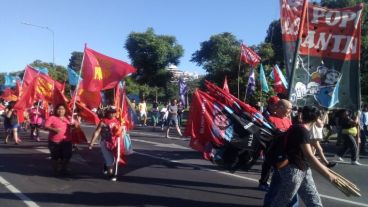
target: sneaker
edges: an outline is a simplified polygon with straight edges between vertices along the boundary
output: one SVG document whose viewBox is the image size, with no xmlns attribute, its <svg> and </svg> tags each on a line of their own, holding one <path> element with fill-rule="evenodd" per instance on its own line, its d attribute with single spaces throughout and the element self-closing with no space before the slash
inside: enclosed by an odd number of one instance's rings
<svg viewBox="0 0 368 207">
<path fill-rule="evenodd" d="M 354 165 L 361 166 L 362 164 L 357 161 L 352 161 L 351 164 Z"/>
<path fill-rule="evenodd" d="M 345 160 L 341 157 L 337 156 L 335 156 L 336 160 L 342 162 Z"/>
<path fill-rule="evenodd" d="M 108 170 L 106 165 L 104 163 L 103 168 L 103 174 L 106 175 L 108 174 Z"/>
<path fill-rule="evenodd" d="M 263 191 L 268 191 L 270 187 L 269 186 L 267 183 L 265 184 L 260 184 L 258 185 L 258 189 L 262 190 Z"/>
<path fill-rule="evenodd" d="M 111 176 L 110 179 L 110 181 L 116 182 L 117 181 L 117 177 L 115 176 Z"/>
<path fill-rule="evenodd" d="M 328 168 L 332 168 L 336 166 L 338 164 L 335 162 L 330 162 L 326 165 Z"/>
<path fill-rule="evenodd" d="M 36 140 L 38 142 L 42 141 L 41 140 L 40 137 L 37 137 Z"/>
</svg>

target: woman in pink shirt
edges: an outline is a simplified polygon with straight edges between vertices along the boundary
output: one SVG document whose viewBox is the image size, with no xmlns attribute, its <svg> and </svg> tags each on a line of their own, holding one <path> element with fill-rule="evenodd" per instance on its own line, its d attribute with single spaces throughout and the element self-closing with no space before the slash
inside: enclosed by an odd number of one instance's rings
<svg viewBox="0 0 368 207">
<path fill-rule="evenodd" d="M 71 123 L 71 117 L 66 117 L 66 106 L 63 104 L 59 104 L 54 108 L 55 115 L 51 116 L 46 120 L 45 125 L 45 129 L 49 131 L 48 142 L 48 146 L 51 155 L 52 165 L 55 175 L 67 174 L 67 166 L 71 157 L 72 153 L 72 146 L 71 127 L 75 125 Z"/>
</svg>

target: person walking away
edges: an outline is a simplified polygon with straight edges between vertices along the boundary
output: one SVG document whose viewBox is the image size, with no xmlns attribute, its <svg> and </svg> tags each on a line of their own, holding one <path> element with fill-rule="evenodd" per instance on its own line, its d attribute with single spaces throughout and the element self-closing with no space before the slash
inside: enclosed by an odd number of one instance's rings
<svg viewBox="0 0 368 207">
<path fill-rule="evenodd" d="M 159 113 L 158 103 L 156 102 L 154 102 L 151 109 L 151 117 L 153 126 L 153 130 L 154 132 L 158 123 L 160 112 Z"/>
<path fill-rule="evenodd" d="M 341 127 L 341 136 L 343 143 L 343 145 L 337 154 L 336 157 L 338 161 L 344 161 L 342 157 L 343 157 L 346 152 L 350 149 L 351 157 L 351 164 L 354 165 L 360 165 L 362 164 L 358 162 L 358 149 L 359 139 L 355 139 L 358 135 L 358 127 L 359 121 L 357 116 L 355 120 L 353 120 L 350 116 L 349 110 L 343 109 L 340 115 L 342 116 L 339 119 L 339 123 Z"/>
<path fill-rule="evenodd" d="M 366 141 L 368 134 L 368 106 L 366 103 L 364 106 L 363 104 L 362 111 L 360 117 L 360 128 L 361 132 L 360 133 L 361 143 L 360 148 L 360 152 L 362 155 L 366 155 L 367 154 L 366 147 Z"/>
<path fill-rule="evenodd" d="M 68 165 L 72 155 L 72 138 L 71 131 L 73 126 L 74 128 L 76 123 L 71 123 L 71 117 L 66 115 L 67 106 L 63 104 L 57 104 L 54 110 L 54 114 L 47 119 L 45 123 L 45 130 L 49 131 L 48 140 L 48 147 L 50 151 L 52 168 L 55 176 L 64 175 L 68 175 L 69 173 L 68 169 Z"/>
<path fill-rule="evenodd" d="M 120 139 L 121 133 L 125 133 L 123 128 L 119 122 L 116 117 L 116 107 L 111 106 L 105 111 L 106 116 L 101 120 L 93 134 L 92 138 L 89 145 L 89 149 L 91 150 L 96 140 L 99 136 L 101 137 L 100 142 L 100 149 L 104 159 L 104 163 L 103 170 L 104 174 L 108 175 L 108 178 L 112 181 L 117 181 L 117 178 L 114 172 L 114 165 L 116 164 L 116 160 L 114 154 L 116 154 L 117 148 L 117 139 Z"/>
<path fill-rule="evenodd" d="M 141 120 L 143 120 L 143 126 L 147 126 L 146 121 L 147 123 L 147 107 L 146 102 L 143 98 L 143 100 L 140 104 L 139 102 L 138 109 L 139 107 L 139 112 Z"/>
<path fill-rule="evenodd" d="M 160 111 L 161 128 L 161 132 L 162 131 L 164 130 L 164 126 L 167 125 L 167 120 L 169 112 L 168 111 L 168 106 L 170 105 L 169 101 L 168 104 L 164 105 Z"/>
<path fill-rule="evenodd" d="M 39 142 L 40 140 L 39 134 L 39 130 L 43 122 L 44 113 L 43 109 L 40 108 L 40 104 L 39 102 L 35 102 L 33 107 L 29 109 L 29 113 L 31 129 L 31 139 L 35 140 Z"/>
<path fill-rule="evenodd" d="M 297 194 L 304 202 L 305 206 L 312 207 L 318 207 L 322 206 L 321 199 L 317 190 L 312 176 L 312 172 L 309 165 L 313 165 L 314 169 L 325 177 L 331 182 L 335 182 L 336 176 L 331 173 L 313 154 L 310 143 L 311 129 L 313 123 L 317 120 L 319 113 L 317 108 L 308 106 L 302 108 L 302 118 L 303 124 L 293 125 L 288 131 L 288 138 L 286 142 L 286 152 L 288 159 L 288 163 L 286 166 L 282 167 L 277 170 L 279 172 L 281 184 L 276 196 L 271 203 L 271 207 L 278 207 L 287 206 L 293 197 Z"/>
<path fill-rule="evenodd" d="M 321 113 L 320 112 L 316 121 L 312 124 L 311 131 L 311 138 L 310 142 L 312 149 L 313 153 L 317 152 L 321 159 L 324 164 L 329 168 L 333 167 L 337 164 L 336 163 L 328 161 L 325 156 L 322 148 L 319 142 L 323 140 L 323 129 L 326 122 L 327 124 L 327 118 L 328 114 L 327 112 L 323 114 Z"/>
<path fill-rule="evenodd" d="M 178 134 L 181 136 L 182 136 L 182 134 L 178 124 L 177 113 L 177 100 L 175 99 L 173 99 L 168 107 L 168 126 L 166 132 L 166 138 L 170 138 L 169 135 L 170 127 L 171 125 L 175 126 L 176 129 Z"/>
<path fill-rule="evenodd" d="M 15 143 L 15 144 L 19 144 L 21 141 L 21 140 L 18 135 L 19 122 L 18 121 L 17 111 L 14 108 L 14 104 L 15 106 L 16 102 L 12 101 L 8 103 L 8 105 L 5 110 L 4 114 L 4 127 L 6 131 L 6 135 L 4 143 L 7 144 L 10 136 L 11 137 L 12 137 Z"/>
<path fill-rule="evenodd" d="M 179 101 L 177 105 L 178 110 L 177 114 L 178 120 L 178 125 L 181 126 L 182 126 L 182 122 L 184 107 L 184 103 L 183 105 L 182 101 Z"/>
</svg>

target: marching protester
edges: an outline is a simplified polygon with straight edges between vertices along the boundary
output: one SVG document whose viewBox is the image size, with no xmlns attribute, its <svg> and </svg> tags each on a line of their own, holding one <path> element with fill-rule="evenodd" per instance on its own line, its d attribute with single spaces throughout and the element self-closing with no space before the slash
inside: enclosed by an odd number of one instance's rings
<svg viewBox="0 0 368 207">
<path fill-rule="evenodd" d="M 7 144 L 10 136 L 11 137 L 12 137 L 15 143 L 15 144 L 19 144 L 21 141 L 19 137 L 18 136 L 18 129 L 19 125 L 17 111 L 13 108 L 16 102 L 12 101 L 10 102 L 9 102 L 3 114 L 4 116 L 4 127 L 6 131 L 6 135 L 4 143 Z"/>
<path fill-rule="evenodd" d="M 178 124 L 177 111 L 178 111 L 177 104 L 177 100 L 175 99 L 173 99 L 168 107 L 168 126 L 166 132 L 166 138 L 170 138 L 169 136 L 170 126 L 172 125 L 176 128 L 177 132 L 181 137 L 182 135 L 182 134 Z"/>
<path fill-rule="evenodd" d="M 29 109 L 29 114 L 31 130 L 31 139 L 33 139 L 37 141 L 40 141 L 39 132 L 39 130 L 43 122 L 44 111 L 40 107 L 40 102 L 35 102 L 33 107 Z"/>
<path fill-rule="evenodd" d="M 169 102 L 161 108 L 160 113 L 161 130 L 162 131 L 164 130 L 164 126 L 167 124 L 167 120 L 169 112 L 168 111 L 168 107 L 170 104 L 170 102 Z"/>
<path fill-rule="evenodd" d="M 290 128 L 292 124 L 290 117 L 292 109 L 292 105 L 289 101 L 284 99 L 280 99 L 274 106 L 274 112 L 267 118 L 275 127 L 280 133 L 286 132 Z M 281 178 L 279 172 L 275 169 L 271 179 L 271 183 L 267 192 L 264 199 L 264 206 L 271 206 L 272 200 L 274 199 L 281 187 Z M 262 166 L 261 177 L 259 181 L 259 188 L 263 190 L 267 190 L 268 186 L 267 182 L 269 178 L 271 170 L 271 164 L 269 160 L 271 158 L 266 156 L 266 158 Z M 299 206 L 298 198 L 295 194 L 285 206 Z"/>
<path fill-rule="evenodd" d="M 317 152 L 320 157 L 322 161 L 326 166 L 330 168 L 335 166 L 337 164 L 336 163 L 328 161 L 325 156 L 322 148 L 319 142 L 323 140 L 323 129 L 326 122 L 327 124 L 327 118 L 328 114 L 327 112 L 324 114 L 320 113 L 316 121 L 312 124 L 311 132 L 311 143 L 312 149 L 314 153 Z"/>
<path fill-rule="evenodd" d="M 358 162 L 359 148 L 358 150 L 359 140 L 358 133 L 359 117 L 356 117 L 354 120 L 351 116 L 350 112 L 346 109 L 342 109 L 340 115 L 339 120 L 339 124 L 341 127 L 341 136 L 343 143 L 343 145 L 337 154 L 337 160 L 340 161 L 344 161 L 342 157 L 343 157 L 346 152 L 350 149 L 351 157 L 351 164 L 354 165 L 360 165 L 362 164 Z"/>
<path fill-rule="evenodd" d="M 178 122 L 179 126 L 182 126 L 182 122 L 184 109 L 184 105 L 180 99 L 177 105 L 178 110 L 177 111 Z"/>
<path fill-rule="evenodd" d="M 45 123 L 45 129 L 49 131 L 48 140 L 48 147 L 50 151 L 51 157 L 51 162 L 55 177 L 56 176 L 69 174 L 68 170 L 68 165 L 72 155 L 72 132 L 71 134 L 72 127 L 75 127 L 77 123 L 76 122 L 72 123 L 70 117 L 66 115 L 67 106 L 63 104 L 56 105 L 54 110 L 54 114 L 47 119 Z"/>
<path fill-rule="evenodd" d="M 158 103 L 156 102 L 154 102 L 151 109 L 151 118 L 153 126 L 153 130 L 154 132 L 158 123 L 160 114 L 159 115 L 160 111 L 159 113 Z"/>
<path fill-rule="evenodd" d="M 302 116 L 303 124 L 293 125 L 288 131 L 288 137 L 286 145 L 286 151 L 288 159 L 288 164 L 285 166 L 277 170 L 280 177 L 280 187 L 279 187 L 276 195 L 272 201 L 270 206 L 278 207 L 287 206 L 296 194 L 302 199 L 306 206 L 322 206 L 321 199 L 315 185 L 309 165 L 312 165 L 315 169 L 329 180 L 329 181 L 334 182 L 336 178 L 313 154 L 310 144 L 310 131 L 313 123 L 317 120 L 319 113 L 317 108 L 308 106 L 302 108 Z"/>
<path fill-rule="evenodd" d="M 138 104 L 139 114 L 141 121 L 143 120 L 143 126 L 147 126 L 147 107 L 146 102 L 143 98 L 142 102 L 141 102 Z"/>
<path fill-rule="evenodd" d="M 116 156 L 113 155 L 117 153 L 117 139 L 120 137 L 121 133 L 125 133 L 123 128 L 120 123 L 116 117 L 116 107 L 111 106 L 106 109 L 104 118 L 102 118 L 95 131 L 93 135 L 89 145 L 89 149 L 92 149 L 97 138 L 100 136 L 100 149 L 104 159 L 104 163 L 103 170 L 104 174 L 108 175 L 108 178 L 112 181 L 117 181 L 116 175 L 114 171 L 114 166 L 116 163 Z"/>
</svg>

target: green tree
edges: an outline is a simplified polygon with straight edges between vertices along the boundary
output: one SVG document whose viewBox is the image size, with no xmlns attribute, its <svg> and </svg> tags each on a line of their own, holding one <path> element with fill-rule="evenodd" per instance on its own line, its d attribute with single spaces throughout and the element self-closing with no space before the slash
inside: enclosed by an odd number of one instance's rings
<svg viewBox="0 0 368 207">
<path fill-rule="evenodd" d="M 272 50 L 274 51 L 274 55 L 267 61 L 267 64 L 272 65 L 277 64 L 282 68 L 284 64 L 283 47 L 281 29 L 280 20 L 273 20 L 275 21 L 271 22 L 268 28 L 267 33 L 265 40 L 265 43 L 270 43 L 272 46 Z"/>
<path fill-rule="evenodd" d="M 70 59 L 69 60 L 68 68 L 70 68 L 76 71 L 79 71 L 80 70 L 83 57 L 83 52 L 79 52 L 75 51 L 70 54 L 72 54 Z"/>
<path fill-rule="evenodd" d="M 244 68 L 248 71 L 248 66 L 244 66 L 244 64 L 240 62 L 240 46 L 241 42 L 231 33 L 226 32 L 220 34 L 214 35 L 209 38 L 209 40 L 205 41 L 200 44 L 200 49 L 193 53 L 192 56 L 191 61 L 196 63 L 198 66 L 202 66 L 207 72 L 205 79 L 209 80 L 217 84 L 222 86 L 225 76 L 227 76 L 230 90 L 234 93 L 237 93 L 237 82 L 239 66 L 242 68 L 240 75 L 241 79 L 239 85 L 244 86 L 246 77 L 244 79 L 245 73 Z M 248 76 L 248 72 L 246 73 Z"/>
<path fill-rule="evenodd" d="M 179 58 L 183 56 L 184 51 L 182 46 L 178 44 L 174 36 L 163 35 L 159 35 L 155 34 L 153 28 L 148 28 L 146 32 L 142 33 L 134 32 L 130 33 L 126 41 L 125 46 L 128 52 L 129 56 L 132 61 L 132 65 L 137 68 L 137 72 L 134 76 L 139 84 L 146 84 L 149 86 L 154 86 L 166 88 L 167 85 L 171 77 L 171 73 L 169 73 L 165 68 L 170 64 L 179 65 Z"/>
</svg>

